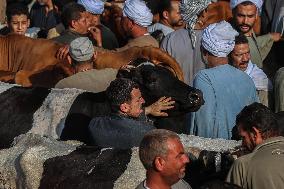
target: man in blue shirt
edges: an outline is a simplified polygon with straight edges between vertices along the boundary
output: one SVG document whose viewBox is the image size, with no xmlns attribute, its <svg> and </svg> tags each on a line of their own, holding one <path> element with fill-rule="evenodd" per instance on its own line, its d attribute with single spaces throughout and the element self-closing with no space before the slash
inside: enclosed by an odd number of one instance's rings
<svg viewBox="0 0 284 189">
<path fill-rule="evenodd" d="M 189 130 L 190 134 L 211 138 L 219 138 L 230 139 L 232 135 L 231 131 L 235 124 L 236 115 L 240 112 L 243 107 L 252 103 L 258 101 L 255 85 L 249 76 L 245 73 L 233 67 L 228 64 L 228 54 L 233 50 L 235 43 L 235 38 L 238 34 L 229 23 L 223 21 L 221 22 L 209 25 L 204 31 L 202 37 L 201 46 L 203 58 L 207 68 L 198 72 L 194 80 L 193 87 L 200 89 L 203 93 L 205 103 L 198 111 L 191 114 Z"/>
</svg>

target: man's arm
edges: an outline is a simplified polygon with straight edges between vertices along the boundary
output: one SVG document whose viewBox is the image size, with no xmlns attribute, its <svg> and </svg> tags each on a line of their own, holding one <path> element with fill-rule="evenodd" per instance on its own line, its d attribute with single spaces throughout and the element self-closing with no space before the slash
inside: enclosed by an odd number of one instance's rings
<svg viewBox="0 0 284 189">
<path fill-rule="evenodd" d="M 194 87 L 201 90 L 203 94 L 203 97 L 205 101 L 205 104 L 201 106 L 201 108 L 196 112 L 191 113 L 191 124 L 189 129 L 190 133 L 199 136 L 214 138 L 216 138 L 215 134 L 219 131 L 214 130 L 215 123 L 216 117 L 216 101 L 214 89 L 212 86 L 211 82 L 207 75 L 202 71 L 200 71 L 196 76 L 193 82 L 193 87 Z"/>
<path fill-rule="evenodd" d="M 244 187 L 244 180 L 246 177 L 245 171 L 245 167 L 242 161 L 242 158 L 236 159 L 232 166 L 227 176 L 226 181 L 226 182 L 237 185 L 241 187 Z"/>
</svg>

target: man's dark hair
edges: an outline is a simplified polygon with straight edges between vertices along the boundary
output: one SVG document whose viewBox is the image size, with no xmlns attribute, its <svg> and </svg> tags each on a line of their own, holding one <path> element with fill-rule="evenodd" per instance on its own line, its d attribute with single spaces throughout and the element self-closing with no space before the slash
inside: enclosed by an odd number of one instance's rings
<svg viewBox="0 0 284 189">
<path fill-rule="evenodd" d="M 70 3 L 65 6 L 64 5 L 63 11 L 61 16 L 62 22 L 66 29 L 68 28 L 72 21 L 73 20 L 79 20 L 81 17 L 80 13 L 86 11 L 84 7 L 84 6 L 81 5 L 76 3 Z"/>
<path fill-rule="evenodd" d="M 52 0 L 53 4 L 57 7 L 60 12 L 62 12 L 64 8 L 65 5 L 69 5 L 67 4 L 74 2 L 72 3 L 76 3 L 76 0 Z"/>
<path fill-rule="evenodd" d="M 254 132 L 253 127 L 257 128 L 261 133 L 263 138 L 265 139 L 274 136 L 278 136 L 279 134 L 279 128 L 278 130 L 275 114 L 269 108 L 264 105 L 256 102 L 252 104 L 243 108 L 241 112 L 237 115 L 236 120 L 236 125 L 241 125 L 241 128 L 245 131 L 250 133 Z"/>
<path fill-rule="evenodd" d="M 121 104 L 122 104 L 131 100 L 131 93 L 134 88 L 139 89 L 139 85 L 133 81 L 123 78 L 118 78 L 111 82 L 109 86 L 106 90 L 106 94 L 111 106 L 113 112 L 118 112 Z"/>
<path fill-rule="evenodd" d="M 235 37 L 235 45 L 242 44 L 248 44 L 248 40 L 244 34 L 240 33 L 239 35 Z"/>
<path fill-rule="evenodd" d="M 171 0 L 163 0 L 159 1 L 159 6 L 158 11 L 160 18 L 163 18 L 163 12 L 166 11 L 170 12 L 172 8 L 171 4 Z"/>
<path fill-rule="evenodd" d="M 283 136 L 284 136 L 284 111 L 280 111 L 282 112 L 277 112 L 276 115 L 277 122 L 279 130 L 280 135 Z"/>
<path fill-rule="evenodd" d="M 12 16 L 19 15 L 26 15 L 28 19 L 29 17 L 29 12 L 28 7 L 21 3 L 13 3 L 8 5 L 6 10 L 6 14 L 8 22 L 10 22 L 12 18 Z"/>
</svg>

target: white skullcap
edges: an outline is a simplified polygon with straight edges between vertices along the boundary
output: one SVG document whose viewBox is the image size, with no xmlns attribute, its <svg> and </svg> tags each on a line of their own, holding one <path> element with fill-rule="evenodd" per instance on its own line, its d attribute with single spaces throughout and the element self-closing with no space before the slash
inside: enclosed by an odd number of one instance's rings
<svg viewBox="0 0 284 189">
<path fill-rule="evenodd" d="M 246 1 L 252 2 L 257 8 L 260 13 L 262 5 L 263 4 L 263 0 L 231 0 L 230 2 L 230 6 L 232 10 L 233 9 L 240 4 Z"/>
<path fill-rule="evenodd" d="M 78 38 L 77 38 L 70 43 L 69 52 L 71 58 L 79 62 L 86 61 L 90 61 L 94 54 L 94 48 L 92 43 L 89 39 L 88 37 L 80 37 Z"/>
<path fill-rule="evenodd" d="M 235 45 L 235 38 L 238 34 L 238 32 L 233 29 L 231 25 L 227 22 L 226 21 L 222 21 L 218 23 L 211 24 L 207 27 L 204 30 L 202 36 L 201 44 L 203 48 L 204 48 L 208 51 L 215 56 L 220 57 L 227 57 L 227 56 L 233 49 Z"/>
<path fill-rule="evenodd" d="M 104 10 L 104 3 L 100 0 L 78 0 L 78 4 L 80 4 L 84 6 L 88 13 L 89 12 L 93 14 L 102 14 Z"/>
<path fill-rule="evenodd" d="M 146 5 L 145 1 L 141 0 L 126 0 L 123 9 L 123 16 L 125 16 L 132 20 L 137 24 L 143 27 L 147 27 L 147 26 L 151 25 L 153 19 L 153 15 L 150 10 Z"/>
</svg>

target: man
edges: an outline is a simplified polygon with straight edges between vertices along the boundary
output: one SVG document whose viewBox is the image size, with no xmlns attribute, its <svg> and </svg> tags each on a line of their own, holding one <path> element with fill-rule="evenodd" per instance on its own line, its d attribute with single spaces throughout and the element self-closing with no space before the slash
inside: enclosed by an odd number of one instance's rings
<svg viewBox="0 0 284 189">
<path fill-rule="evenodd" d="M 206 17 L 206 11 L 205 11 L 211 2 L 211 0 L 183 0 L 181 2 L 180 9 L 181 15 L 186 24 L 186 29 L 181 29 L 171 33 L 164 38 L 161 44 L 161 48 L 170 54 L 174 58 L 175 58 L 181 67 L 183 71 L 185 82 L 186 84 L 191 85 L 195 74 L 200 70 L 206 68 L 202 61 L 200 49 L 200 44 L 202 32 L 204 28 L 198 21 Z"/>
<path fill-rule="evenodd" d="M 233 51 L 229 54 L 230 64 L 231 64 L 235 67 L 243 71 L 249 75 L 253 81 L 257 90 L 258 95 L 261 103 L 267 106 L 269 105 L 269 94 L 272 90 L 272 84 L 271 82 L 263 71 L 250 61 L 250 51 L 248 41 L 246 37 L 241 34 L 235 37 L 235 45 Z"/>
<path fill-rule="evenodd" d="M 35 29 L 28 29 L 30 25 L 29 13 L 28 8 L 24 5 L 20 3 L 11 3 L 13 4 L 9 4 L 6 10 L 6 14 L 7 18 L 8 26 L 0 30 L 0 34 L 2 35 L 6 35 L 10 33 L 18 34 L 20 35 L 24 35 L 30 37 L 36 38 L 37 36 L 36 32 L 31 32 Z"/>
<path fill-rule="evenodd" d="M 70 43 L 74 40 L 79 37 L 84 37 L 87 35 L 89 27 L 89 22 L 87 21 L 86 12 L 85 8 L 81 5 L 76 3 L 68 3 L 64 8 L 61 16 L 62 18 L 62 22 L 65 28 L 67 28 L 59 37 L 53 38 L 54 41 L 65 44 L 70 45 Z"/>
<path fill-rule="evenodd" d="M 190 133 L 198 136 L 210 138 L 218 138 L 231 139 L 231 131 L 235 124 L 235 118 L 238 112 L 245 106 L 258 100 L 255 87 L 253 82 L 249 76 L 240 70 L 233 67 L 228 64 L 228 54 L 233 50 L 235 42 L 234 43 L 235 38 L 238 34 L 231 26 L 228 22 L 223 21 L 221 22 L 209 25 L 203 32 L 201 44 L 203 57 L 205 63 L 208 69 L 205 69 L 198 72 L 194 80 L 193 85 L 196 88 L 200 89 L 203 93 L 205 104 L 196 112 L 191 113 L 191 117 L 190 120 L 191 124 L 189 128 Z"/>
<path fill-rule="evenodd" d="M 40 28 L 41 30 L 45 30 L 46 32 L 50 29 L 56 26 L 58 22 L 58 17 L 54 9 L 54 6 L 52 0 L 37 0 L 34 4 L 31 9 L 31 26 Z"/>
<path fill-rule="evenodd" d="M 263 68 L 263 62 L 266 57 L 271 49 L 273 42 L 279 41 L 282 36 L 278 33 L 272 33 L 256 37 L 256 36 L 253 30 L 253 27 L 255 23 L 262 6 L 262 0 L 231 0 L 231 6 L 233 13 L 233 24 L 235 29 L 239 32 L 244 34 L 247 38 L 249 42 L 251 57 L 252 62 L 256 64 L 258 67 Z"/>
<path fill-rule="evenodd" d="M 245 189 L 275 189 L 284 188 L 283 172 L 284 168 L 284 137 L 279 135 L 278 128 L 274 113 L 267 107 L 259 103 L 254 103 L 248 106 L 247 106 L 237 115 L 236 122 L 241 138 L 242 136 L 243 145 L 252 152 L 237 159 L 232 166 L 227 177 L 227 181 L 240 186 Z"/>
<path fill-rule="evenodd" d="M 161 0 L 163 1 L 158 1 L 159 12 L 159 16 L 160 20 L 159 23 L 156 23 L 148 27 L 148 30 L 151 34 L 159 30 L 162 32 L 163 36 L 162 38 L 175 30 L 175 27 L 182 27 L 183 25 L 183 20 L 182 20 L 180 12 L 179 7 L 180 2 L 176 0 Z"/>
<path fill-rule="evenodd" d="M 98 27 L 101 31 L 102 44 L 101 44 L 104 49 L 107 49 L 112 50 L 116 48 L 118 48 L 118 42 L 113 32 L 108 28 L 102 24 L 101 25 L 100 18 L 100 17 L 104 10 L 104 2 L 103 2 L 100 0 L 78 0 L 78 4 L 80 4 L 84 6 L 87 12 L 87 16 L 90 21 L 90 27 Z M 94 44 L 95 46 L 99 46 L 95 40 Z"/>
<path fill-rule="evenodd" d="M 148 33 L 147 28 L 152 22 L 153 16 L 149 8 L 148 8 L 143 0 L 126 0 L 123 9 L 123 16 L 121 20 L 121 25 L 123 30 L 125 34 L 129 39 L 127 44 L 124 46 L 115 50 L 120 51 L 122 51 L 127 49 L 130 47 L 136 46 L 140 47 L 147 46 L 159 47 L 159 45 L 156 39 L 155 39 Z"/>
<path fill-rule="evenodd" d="M 69 54 L 67 57 L 68 62 L 73 66 L 75 70 L 75 74 L 69 77 L 65 78 L 61 80 L 56 84 L 55 88 L 74 88 L 83 89 L 92 92 L 100 92 L 106 90 L 107 86 L 109 86 L 110 82 L 116 78 L 117 71 L 116 69 L 108 68 L 100 70 L 93 69 L 93 63 L 96 57 L 95 58 L 94 48 L 91 41 L 86 37 L 79 37 L 71 42 L 69 49 Z"/>
<path fill-rule="evenodd" d="M 284 67 L 282 67 L 276 72 L 275 76 L 274 85 L 274 93 L 275 107 L 275 111 L 277 112 L 284 111 Z"/>
<path fill-rule="evenodd" d="M 112 147 L 125 149 L 133 147 L 138 146 L 145 133 L 156 128 L 151 123 L 146 116 L 150 114 L 156 116 L 168 116 L 160 110 L 166 110 L 174 107 L 171 105 L 175 102 L 168 98 L 161 98 L 155 103 L 145 108 L 145 112 L 142 107 L 145 102 L 141 94 L 138 84 L 128 79 L 120 78 L 122 79 L 117 79 L 111 82 L 110 86 L 106 89 L 106 94 L 110 104 L 112 113 L 111 116 L 93 118 L 89 125 L 89 129 L 92 140 L 94 145 L 104 147 Z"/>
<path fill-rule="evenodd" d="M 157 129 L 149 132 L 144 136 L 140 144 L 139 149 L 139 156 L 142 163 L 146 170 L 146 179 L 135 188 L 138 189 L 179 189 L 191 189 L 191 187 L 182 179 L 185 175 L 185 167 L 189 160 L 188 156 L 185 154 L 183 146 L 178 135 L 174 132 L 162 129 Z"/>
</svg>

